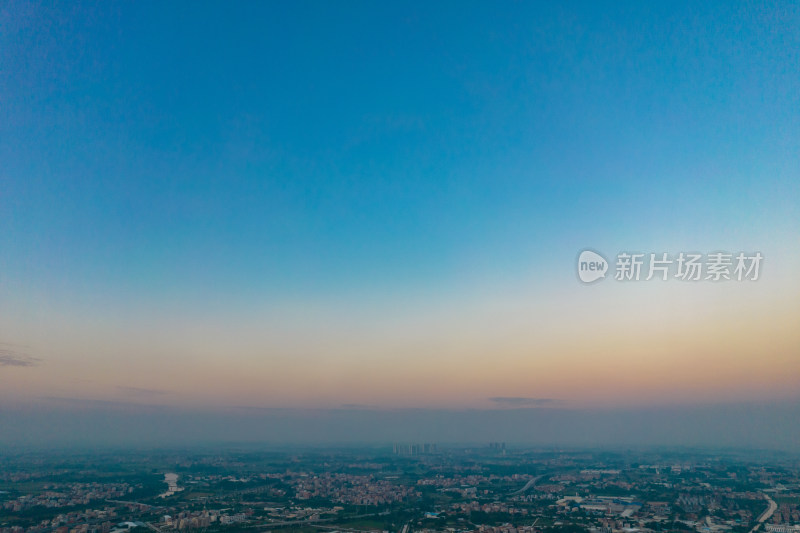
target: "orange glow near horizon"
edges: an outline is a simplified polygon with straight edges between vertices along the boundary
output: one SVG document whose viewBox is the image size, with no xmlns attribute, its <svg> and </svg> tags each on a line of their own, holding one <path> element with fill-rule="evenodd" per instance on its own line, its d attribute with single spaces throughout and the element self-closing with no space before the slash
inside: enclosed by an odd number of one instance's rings
<svg viewBox="0 0 800 533">
<path fill-rule="evenodd" d="M 757 291 L 746 286 L 660 285 L 576 287 L 564 295 L 542 288 L 505 294 L 505 298 L 463 300 L 449 304 L 433 301 L 400 309 L 319 307 L 305 317 L 273 310 L 244 322 L 178 319 L 115 321 L 106 317 L 60 320 L 59 327 L 41 331 L 34 324 L 18 322 L 42 364 L 28 368 L 14 368 L 0 375 L 3 399 L 55 397 L 179 406 L 236 406 L 325 408 L 356 405 L 380 408 L 496 408 L 517 406 L 512 402 L 504 404 L 490 398 L 528 398 L 545 407 L 576 408 L 777 400 L 795 398 L 800 387 L 799 331 L 800 315 L 793 292 L 780 290 L 781 283 L 766 284 Z"/>
</svg>

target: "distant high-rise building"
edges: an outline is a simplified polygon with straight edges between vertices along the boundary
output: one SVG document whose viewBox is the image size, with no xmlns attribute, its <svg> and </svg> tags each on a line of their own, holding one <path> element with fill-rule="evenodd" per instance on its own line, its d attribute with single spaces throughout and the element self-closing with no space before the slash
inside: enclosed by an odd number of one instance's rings
<svg viewBox="0 0 800 533">
<path fill-rule="evenodd" d="M 438 446 L 434 443 L 424 443 L 402 444 L 395 443 L 393 446 L 393 453 L 396 455 L 406 455 L 410 456 L 435 453 L 438 451 Z"/>
</svg>

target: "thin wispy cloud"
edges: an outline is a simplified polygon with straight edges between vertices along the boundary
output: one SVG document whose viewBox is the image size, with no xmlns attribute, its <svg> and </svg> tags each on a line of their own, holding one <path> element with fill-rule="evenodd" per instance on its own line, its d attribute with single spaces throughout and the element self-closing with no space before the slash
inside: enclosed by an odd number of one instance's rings
<svg viewBox="0 0 800 533">
<path fill-rule="evenodd" d="M 38 398 L 46 405 L 62 408 L 70 409 L 85 410 L 116 410 L 121 409 L 126 411 L 130 411 L 160 409 L 164 409 L 166 406 L 140 403 L 134 399 L 128 400 L 111 400 L 71 397 L 46 396 Z"/>
<path fill-rule="evenodd" d="M 167 391 L 156 389 L 145 388 L 125 386 L 117 386 L 117 389 L 126 394 L 132 396 L 140 397 L 161 396 L 167 394 Z"/>
<path fill-rule="evenodd" d="M 490 397 L 489 400 L 499 405 L 509 407 L 537 407 L 553 405 L 560 403 L 561 400 L 549 398 L 521 397 Z"/>
<path fill-rule="evenodd" d="M 29 355 L 13 345 L 0 343 L 0 367 L 31 367 L 36 366 L 40 363 L 40 359 Z"/>
</svg>

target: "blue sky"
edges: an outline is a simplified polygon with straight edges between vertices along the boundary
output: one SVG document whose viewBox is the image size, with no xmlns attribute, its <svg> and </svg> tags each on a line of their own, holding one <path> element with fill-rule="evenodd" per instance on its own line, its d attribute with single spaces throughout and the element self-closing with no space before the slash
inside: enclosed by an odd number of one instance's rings
<svg viewBox="0 0 800 533">
<path fill-rule="evenodd" d="M 67 386 L 61 394 L 116 401 L 113 373 L 130 370 L 130 387 L 164 389 L 120 356 L 135 345 L 145 359 L 197 361 L 201 372 L 215 372 L 201 346 L 233 346 L 227 356 L 245 368 L 260 356 L 256 370 L 297 379 L 279 360 L 294 348 L 313 360 L 352 352 L 331 330 L 375 330 L 368 348 L 387 361 L 406 348 L 425 358 L 458 350 L 445 339 L 486 332 L 475 344 L 495 346 L 509 324 L 480 313 L 493 308 L 508 318 L 520 307 L 565 329 L 548 347 L 575 354 L 569 306 L 602 306 L 611 289 L 579 292 L 572 268 L 578 250 L 667 252 L 762 251 L 775 276 L 753 289 L 731 288 L 734 305 L 761 302 L 752 313 L 773 309 L 780 325 L 752 330 L 748 347 L 768 334 L 783 341 L 771 354 L 777 367 L 798 344 L 788 325 L 798 316 L 790 302 L 800 291 L 792 270 L 800 266 L 797 231 L 800 226 L 800 9 L 796 3 L 692 2 L 457 3 L 329 2 L 129 2 L 33 3 L 10 1 L 0 8 L 0 342 L 25 348 L 43 362 L 24 379 L 33 391 L 51 386 L 35 372 L 96 375 L 96 389 Z M 711 306 L 696 314 L 707 317 L 724 299 L 705 287 L 670 306 L 701 300 Z M 288 320 L 277 345 L 257 332 Z M 318 402 L 358 402 L 342 387 Z M 503 392 L 500 379 L 487 396 L 527 396 L 527 391 Z M 157 322 L 192 331 L 192 343 Z M 345 370 L 368 364 L 342 355 Z M 199 316 L 205 326 L 170 323 Z M 615 323 L 597 322 L 602 340 Z M 272 406 L 279 400 L 253 398 L 249 402 Z M 755 366 L 758 354 L 741 355 Z"/>
<path fill-rule="evenodd" d="M 495 254 L 501 263 L 525 262 L 540 244 L 552 245 L 599 223 L 607 233 L 657 234 L 667 223 L 678 231 L 748 230 L 798 217 L 795 205 L 798 128 L 798 53 L 797 8 L 789 3 L 766 7 L 731 3 L 663 5 L 577 3 L 559 7 L 533 3 L 494 5 L 244 3 L 233 6 L 174 4 L 6 5 L 3 21 L 3 100 L 4 246 L 8 268 L 61 279 L 63 273 L 137 288 L 137 283 L 179 282 L 190 270 L 228 286 L 270 279 L 283 286 L 400 282 L 447 278 L 460 262 Z"/>
</svg>

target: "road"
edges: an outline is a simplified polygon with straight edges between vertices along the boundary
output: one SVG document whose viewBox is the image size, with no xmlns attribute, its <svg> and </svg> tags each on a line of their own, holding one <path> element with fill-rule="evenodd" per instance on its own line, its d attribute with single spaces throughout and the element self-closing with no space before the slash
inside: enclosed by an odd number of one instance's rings
<svg viewBox="0 0 800 533">
<path fill-rule="evenodd" d="M 134 506 L 142 506 L 147 507 L 151 509 L 162 509 L 166 507 L 162 506 L 150 504 L 132 501 L 116 500 L 106 499 L 105 502 L 112 503 L 121 505 Z"/>
<path fill-rule="evenodd" d="M 762 493 L 764 497 L 768 502 L 768 508 L 758 517 L 756 525 L 750 530 L 750 533 L 755 533 L 765 521 L 769 519 L 774 513 L 777 509 L 777 505 L 775 501 L 768 495 L 766 493 Z"/>
<path fill-rule="evenodd" d="M 388 515 L 387 511 L 379 512 L 349 516 L 311 519 L 289 520 L 253 524 L 244 526 L 250 528 L 258 528 L 262 531 L 268 531 L 277 527 L 293 526 L 300 525 L 306 525 L 321 528 L 327 528 L 322 523 L 336 521 L 345 521 L 368 517 Z M 344 531 L 348 531 L 346 528 L 331 526 L 333 528 Z"/>
<path fill-rule="evenodd" d="M 527 482 L 527 484 L 520 489 L 510 494 L 513 495 L 511 496 L 521 494 L 525 492 L 535 485 L 543 476 L 544 475 L 540 475 L 533 478 Z"/>
</svg>

